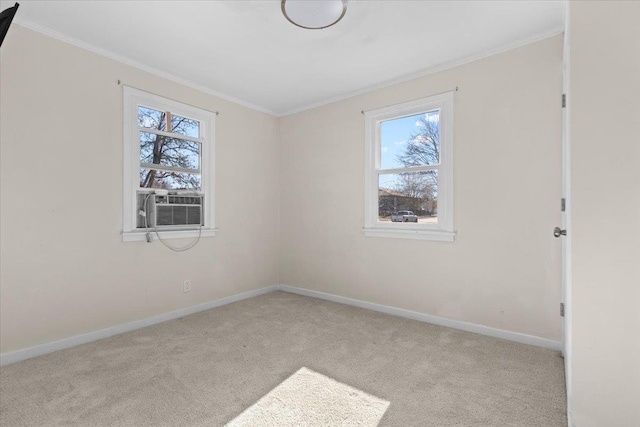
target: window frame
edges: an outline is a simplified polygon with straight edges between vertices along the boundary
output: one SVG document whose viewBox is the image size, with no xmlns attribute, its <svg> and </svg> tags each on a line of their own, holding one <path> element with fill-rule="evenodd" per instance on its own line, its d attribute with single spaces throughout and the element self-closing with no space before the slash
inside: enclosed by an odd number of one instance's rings
<svg viewBox="0 0 640 427">
<path fill-rule="evenodd" d="M 149 130 L 138 125 L 138 107 L 141 106 L 200 121 L 200 134 L 198 138 L 161 131 L 152 132 L 162 135 L 174 136 L 179 139 L 200 142 L 200 157 L 199 161 L 201 185 L 203 196 L 204 224 L 201 230 L 196 229 L 184 230 L 164 230 L 160 231 L 162 239 L 191 238 L 215 236 L 215 175 L 214 171 L 215 159 L 215 113 L 127 86 L 123 86 L 123 193 L 122 216 L 122 238 L 123 242 L 140 241 L 146 241 L 146 231 L 136 227 L 138 214 L 137 209 L 137 195 L 139 191 L 151 193 L 151 189 L 141 188 L 140 183 L 140 141 L 139 133 Z"/>
<path fill-rule="evenodd" d="M 454 214 L 454 159 L 454 92 L 452 91 L 370 111 L 364 112 L 365 130 L 365 225 L 363 229 L 365 236 L 443 241 L 455 241 Z M 383 223 L 379 221 L 379 175 L 413 171 L 434 170 L 438 170 L 438 224 L 401 223 Z M 438 165 L 430 165 L 385 169 L 381 169 L 381 122 L 424 113 L 440 109 L 439 119 L 440 145 L 440 161 Z"/>
</svg>

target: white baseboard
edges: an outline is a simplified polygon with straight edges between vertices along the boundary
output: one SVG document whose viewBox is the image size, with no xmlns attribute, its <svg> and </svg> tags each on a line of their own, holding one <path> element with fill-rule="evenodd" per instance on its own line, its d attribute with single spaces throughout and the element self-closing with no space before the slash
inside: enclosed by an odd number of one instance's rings
<svg viewBox="0 0 640 427">
<path fill-rule="evenodd" d="M 558 351 L 562 351 L 562 344 L 560 342 L 525 334 L 498 329 L 471 323 L 439 317 L 421 313 L 364 301 L 306 289 L 298 288 L 286 285 L 278 285 L 277 289 L 283 291 L 326 300 L 372 310 L 424 322 L 484 335 L 530 345 L 547 348 Z"/>
<path fill-rule="evenodd" d="M 215 300 L 194 306 L 181 309 L 151 317 L 111 327 L 96 331 L 74 336 L 60 340 L 23 349 L 11 352 L 0 354 L 0 366 L 6 365 L 49 353 L 68 348 L 138 329 L 155 324 L 185 316 L 191 314 L 253 297 L 277 290 L 279 286 L 271 286 Z"/>
<path fill-rule="evenodd" d="M 202 311 L 271 292 L 277 290 L 331 301 L 385 313 L 424 322 L 494 337 L 530 345 L 562 351 L 562 343 L 538 337 L 484 326 L 430 315 L 402 309 L 316 291 L 284 285 L 275 285 L 211 301 L 198 305 L 181 309 L 151 317 L 75 336 L 52 342 L 10 352 L 0 354 L 0 366 L 9 364 L 116 335 Z"/>
</svg>

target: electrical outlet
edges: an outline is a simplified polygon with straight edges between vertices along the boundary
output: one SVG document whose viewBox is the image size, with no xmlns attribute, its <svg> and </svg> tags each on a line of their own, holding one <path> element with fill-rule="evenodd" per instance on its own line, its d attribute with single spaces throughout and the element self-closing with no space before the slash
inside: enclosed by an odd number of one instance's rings
<svg viewBox="0 0 640 427">
<path fill-rule="evenodd" d="M 190 292 L 192 288 L 191 280 L 185 280 L 183 284 L 183 292 Z"/>
</svg>

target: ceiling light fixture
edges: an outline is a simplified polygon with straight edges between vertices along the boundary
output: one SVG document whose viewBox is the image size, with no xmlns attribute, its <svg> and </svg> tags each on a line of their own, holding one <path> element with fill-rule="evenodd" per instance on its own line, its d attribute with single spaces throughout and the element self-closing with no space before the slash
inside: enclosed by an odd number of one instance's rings
<svg viewBox="0 0 640 427">
<path fill-rule="evenodd" d="M 307 29 L 321 29 L 329 27 L 340 21 L 346 13 L 347 5 L 347 0 L 281 0 L 281 6 L 282 12 L 287 19 L 293 24 L 299 27 Z"/>
</svg>

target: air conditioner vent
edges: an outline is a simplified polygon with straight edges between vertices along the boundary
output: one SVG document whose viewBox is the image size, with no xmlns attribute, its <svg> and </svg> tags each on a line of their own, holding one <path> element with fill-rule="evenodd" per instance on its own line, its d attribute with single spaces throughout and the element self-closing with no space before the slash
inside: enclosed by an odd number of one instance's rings
<svg viewBox="0 0 640 427">
<path fill-rule="evenodd" d="M 180 205 L 156 205 L 156 216 L 155 221 L 157 227 L 183 226 L 196 225 L 201 225 L 201 206 L 191 205 L 192 206 Z"/>
<path fill-rule="evenodd" d="M 149 228 L 182 229 L 193 229 L 203 225 L 203 196 L 197 195 L 150 195 L 143 193 L 138 193 L 138 205 L 139 209 L 145 211 L 147 224 L 145 224 L 145 218 L 141 216 L 138 220 L 138 228 L 144 228 L 148 226 Z M 144 208 L 145 200 L 147 200 L 147 206 Z"/>
<path fill-rule="evenodd" d="M 188 205 L 202 205 L 202 196 L 171 195 L 161 196 L 159 195 L 155 195 L 155 203 L 158 204 Z"/>
</svg>

